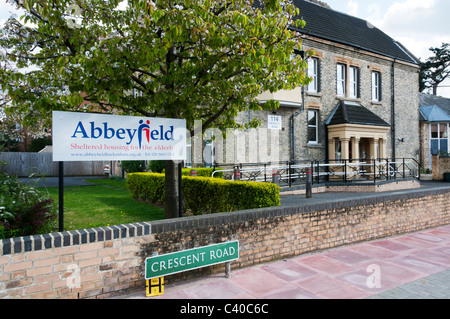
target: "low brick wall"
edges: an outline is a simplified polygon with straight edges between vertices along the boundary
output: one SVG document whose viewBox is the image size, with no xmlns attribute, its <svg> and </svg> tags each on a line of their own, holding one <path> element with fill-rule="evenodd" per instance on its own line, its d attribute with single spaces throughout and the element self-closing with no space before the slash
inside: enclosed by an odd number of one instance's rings
<svg viewBox="0 0 450 319">
<path fill-rule="evenodd" d="M 331 193 L 329 192 L 337 193 L 342 192 L 349 193 L 347 192 L 360 193 L 369 193 L 388 192 L 402 190 L 413 189 L 417 189 L 421 187 L 420 182 L 414 179 L 414 180 L 386 181 L 375 183 L 352 183 L 339 185 L 333 184 L 321 186 L 313 185 L 312 190 L 312 194 L 326 193 Z M 279 194 L 282 196 L 298 195 L 302 195 L 306 193 L 305 187 L 301 187 L 303 188 L 290 191 L 283 191 Z"/>
<path fill-rule="evenodd" d="M 319 250 L 450 224 L 450 188 L 425 190 L 413 190 L 406 194 L 383 195 L 346 201 L 289 207 L 281 207 L 193 217 L 171 220 L 106 227 L 5 240 L 0 241 L 0 298 L 104 298 L 118 291 L 133 287 L 145 289 L 144 270 L 144 260 L 154 252 L 161 254 L 232 240 L 240 240 L 240 259 L 232 264 L 233 269 Z M 170 282 L 225 270 L 223 264 L 165 278 Z"/>
</svg>

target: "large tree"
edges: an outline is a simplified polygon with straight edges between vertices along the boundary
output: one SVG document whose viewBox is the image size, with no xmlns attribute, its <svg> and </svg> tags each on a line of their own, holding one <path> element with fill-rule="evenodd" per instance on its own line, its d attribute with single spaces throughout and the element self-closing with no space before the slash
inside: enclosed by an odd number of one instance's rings
<svg viewBox="0 0 450 319">
<path fill-rule="evenodd" d="M 0 43 L 7 53 L 0 58 L 16 64 L 15 71 L 1 71 L 2 90 L 8 91 L 13 103 L 8 111 L 35 115 L 24 118 L 31 122 L 39 116 L 49 118 L 52 110 L 77 110 L 186 119 L 188 128 L 193 135 L 194 120 L 201 120 L 203 131 L 212 126 L 221 129 L 236 127 L 235 118 L 240 111 L 248 110 L 274 109 L 278 107 L 276 100 L 261 105 L 256 98 L 261 92 L 295 88 L 307 82 L 305 74 L 306 63 L 300 56 L 293 56 L 294 50 L 301 50 L 301 39 L 295 29 L 303 27 L 305 23 L 299 16 L 299 10 L 289 1 L 267 0 L 129 0 L 127 8 L 118 8 L 120 0 L 76 0 L 72 2 L 61 0 L 14 0 L 16 4 L 26 10 L 22 19 L 11 18 L 2 32 Z M 166 217 L 177 217 L 177 193 L 175 164 L 169 161 L 166 165 Z M 25 67 L 28 72 L 20 72 Z"/>
<path fill-rule="evenodd" d="M 430 50 L 434 55 L 428 58 L 425 62 L 421 63 L 420 80 L 420 90 L 421 92 L 427 89 L 432 88 L 434 95 L 437 95 L 437 90 L 440 85 L 450 76 L 450 44 L 444 42 L 440 48 L 431 47 Z"/>
</svg>

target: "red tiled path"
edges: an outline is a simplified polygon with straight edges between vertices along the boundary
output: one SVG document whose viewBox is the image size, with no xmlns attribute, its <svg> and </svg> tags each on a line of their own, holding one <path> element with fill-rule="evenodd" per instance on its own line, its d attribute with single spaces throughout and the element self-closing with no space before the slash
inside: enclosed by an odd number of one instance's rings
<svg viewBox="0 0 450 319">
<path fill-rule="evenodd" d="M 324 252 L 304 255 L 281 261 L 258 265 L 243 269 L 233 270 L 231 280 L 220 274 L 193 281 L 165 287 L 165 295 L 155 298 L 170 299 L 321 299 L 360 299 L 369 297 L 440 272 L 450 268 L 450 225 L 442 227 L 401 236 L 332 249 Z M 145 298 L 145 291 L 117 297 L 115 298 Z"/>
</svg>

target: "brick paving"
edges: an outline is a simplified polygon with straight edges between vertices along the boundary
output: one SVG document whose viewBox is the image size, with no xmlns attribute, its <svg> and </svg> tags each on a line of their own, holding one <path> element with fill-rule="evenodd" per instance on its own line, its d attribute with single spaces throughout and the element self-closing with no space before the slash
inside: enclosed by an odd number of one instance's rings
<svg viewBox="0 0 450 319">
<path fill-rule="evenodd" d="M 438 273 L 404 285 L 376 295 L 368 298 L 370 299 L 450 299 L 450 269 Z"/>
<path fill-rule="evenodd" d="M 230 280 L 219 274 L 196 280 L 166 286 L 164 295 L 152 299 L 312 299 L 407 299 L 411 298 L 430 299 L 450 299 L 450 225 L 399 236 L 335 248 L 325 251 L 308 254 L 297 257 L 241 269 L 233 270 L 233 275 Z M 325 193 L 323 194 L 314 194 L 312 199 L 305 200 L 305 196 L 282 196 L 281 206 L 296 206 L 338 202 L 344 199 L 377 198 L 384 193 Z M 449 188 L 449 183 L 422 182 L 421 189 L 398 191 L 389 193 L 406 194 L 412 192 L 420 192 L 429 188 Z M 145 291 L 139 291 L 113 297 L 119 299 L 145 299 Z"/>
</svg>

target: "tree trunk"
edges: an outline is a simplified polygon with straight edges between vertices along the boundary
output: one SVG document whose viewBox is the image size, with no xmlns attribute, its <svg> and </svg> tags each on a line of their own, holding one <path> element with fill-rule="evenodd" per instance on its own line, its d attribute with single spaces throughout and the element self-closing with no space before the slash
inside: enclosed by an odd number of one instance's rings
<svg viewBox="0 0 450 319">
<path fill-rule="evenodd" d="M 433 95 L 437 96 L 437 94 L 438 84 L 433 84 Z"/>
<path fill-rule="evenodd" d="M 165 163 L 165 219 L 178 218 L 179 216 L 179 187 L 178 183 L 179 179 L 178 164 L 177 162 L 171 160 L 167 160 Z"/>
</svg>

